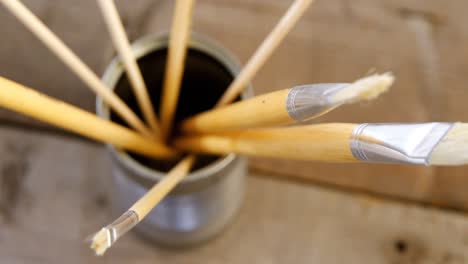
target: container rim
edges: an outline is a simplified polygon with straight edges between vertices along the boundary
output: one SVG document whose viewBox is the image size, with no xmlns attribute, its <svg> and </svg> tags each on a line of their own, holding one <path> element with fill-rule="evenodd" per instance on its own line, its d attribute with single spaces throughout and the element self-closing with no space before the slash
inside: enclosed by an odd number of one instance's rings
<svg viewBox="0 0 468 264">
<path fill-rule="evenodd" d="M 220 63 L 235 77 L 240 70 L 240 62 L 235 56 L 221 45 L 212 39 L 192 31 L 188 46 L 212 57 Z M 107 143 L 107 147 L 120 163 L 129 169 L 135 170 L 138 175 L 150 180 L 160 181 L 167 173 L 150 168 L 137 161 L 124 151 L 116 149 L 113 145 Z M 166 32 L 142 37 L 132 43 L 131 47 L 137 59 L 157 50 L 167 47 L 169 40 L 169 34 Z M 219 158 L 213 162 L 201 168 L 191 172 L 183 179 L 181 183 L 187 183 L 199 180 L 215 174 L 226 167 L 236 159 L 237 155 L 232 153 Z M 107 67 L 101 79 L 107 85 L 109 89 L 114 90 L 117 83 L 124 71 L 123 65 L 118 55 L 113 58 L 111 62 Z M 96 102 L 96 113 L 101 117 L 107 120 L 110 120 L 110 109 L 108 105 L 104 103 L 101 97 L 97 95 Z M 252 88 L 250 83 L 241 98 L 251 97 L 252 92 Z"/>
</svg>

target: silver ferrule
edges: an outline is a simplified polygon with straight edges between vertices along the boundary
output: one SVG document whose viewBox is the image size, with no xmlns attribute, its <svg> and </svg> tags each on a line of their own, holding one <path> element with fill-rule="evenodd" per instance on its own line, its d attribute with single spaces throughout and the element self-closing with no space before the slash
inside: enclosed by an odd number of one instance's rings
<svg viewBox="0 0 468 264">
<path fill-rule="evenodd" d="M 350 84 L 347 83 L 327 83 L 323 84 L 319 84 L 296 86 L 289 91 L 286 101 L 286 110 L 291 118 L 297 121 L 304 121 L 324 114 L 340 105 L 332 100 L 334 94 Z"/>
<path fill-rule="evenodd" d="M 136 212 L 132 211 L 127 211 L 123 214 L 117 219 L 115 221 L 104 228 L 106 230 L 107 234 L 107 243 L 108 243 L 107 247 L 109 247 L 119 238 L 138 224 L 139 220 L 139 218 Z"/>
<path fill-rule="evenodd" d="M 383 163 L 414 164 L 421 165 L 429 165 L 429 160 L 430 154 L 451 128 L 454 123 L 430 123 L 408 124 L 363 124 L 359 125 L 354 129 L 350 144 L 350 148 L 352 153 L 356 159 L 368 162 Z"/>
</svg>

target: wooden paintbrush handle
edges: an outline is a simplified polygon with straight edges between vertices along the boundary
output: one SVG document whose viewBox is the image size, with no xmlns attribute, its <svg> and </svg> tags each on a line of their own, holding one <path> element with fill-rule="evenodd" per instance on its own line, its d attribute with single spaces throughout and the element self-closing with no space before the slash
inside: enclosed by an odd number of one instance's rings
<svg viewBox="0 0 468 264">
<path fill-rule="evenodd" d="M 214 132 L 253 127 L 260 126 L 276 125 L 295 122 L 289 115 L 286 110 L 286 99 L 290 89 L 286 89 L 275 92 L 262 95 L 243 101 L 208 111 L 200 114 L 183 122 L 181 128 L 184 133 L 202 132 Z"/>
<path fill-rule="evenodd" d="M 111 144 L 117 147 L 152 157 L 164 159 L 174 157 L 175 152 L 162 144 L 145 137 L 127 128 L 99 118 L 93 114 L 58 100 L 51 98 L 19 84 L 4 78 L 0 77 L 0 106 L 32 117 L 53 125 L 102 142 Z"/>
<path fill-rule="evenodd" d="M 350 139 L 356 124 L 337 124 L 325 124 L 296 127 L 282 128 L 246 130 L 234 132 L 219 133 L 207 135 L 189 136 L 180 138 L 175 141 L 175 146 L 181 149 L 204 153 L 217 154 L 227 154 L 232 152 L 251 156 L 259 156 L 277 158 L 320 161 L 339 162 L 351 162 L 356 160 L 350 150 Z"/>
</svg>

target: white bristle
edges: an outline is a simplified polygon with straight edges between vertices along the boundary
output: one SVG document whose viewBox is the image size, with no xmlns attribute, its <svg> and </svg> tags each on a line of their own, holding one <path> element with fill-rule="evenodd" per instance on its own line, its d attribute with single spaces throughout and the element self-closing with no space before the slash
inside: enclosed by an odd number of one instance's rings
<svg viewBox="0 0 468 264">
<path fill-rule="evenodd" d="M 339 91 L 333 96 L 333 100 L 338 103 L 352 103 L 357 101 L 366 100 L 370 100 L 374 99 L 383 93 L 387 91 L 394 81 L 394 76 L 390 73 L 385 73 L 383 74 L 377 74 L 360 79 L 351 84 L 345 88 Z"/>
<path fill-rule="evenodd" d="M 429 161 L 430 165 L 461 165 L 468 164 L 468 124 L 460 123 L 456 123 L 452 128 L 445 136 L 437 146 L 431 154 Z"/>
<path fill-rule="evenodd" d="M 110 246 L 109 239 L 108 229 L 107 228 L 103 228 L 93 236 L 92 241 L 90 248 L 93 249 L 98 256 L 102 256 Z"/>
</svg>

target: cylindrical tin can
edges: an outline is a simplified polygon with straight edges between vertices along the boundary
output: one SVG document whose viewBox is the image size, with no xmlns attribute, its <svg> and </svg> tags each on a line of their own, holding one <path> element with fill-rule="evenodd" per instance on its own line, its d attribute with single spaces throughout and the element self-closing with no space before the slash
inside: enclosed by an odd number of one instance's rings
<svg viewBox="0 0 468 264">
<path fill-rule="evenodd" d="M 247 162 L 245 158 L 231 154 L 220 158 L 192 172 L 139 223 L 135 229 L 138 233 L 159 243 L 171 246 L 182 246 L 195 244 L 214 236 L 226 226 L 235 215 L 242 203 L 247 169 Z M 113 208 L 116 214 L 122 214 L 150 188 L 165 176 L 165 173 L 145 165 L 127 153 L 116 149 L 112 146 L 107 146 L 113 158 L 112 171 L 114 181 Z M 203 56 L 208 56 L 222 66 L 232 79 L 240 71 L 240 64 L 224 48 L 210 40 L 197 34 L 193 34 L 189 44 L 190 51 L 187 55 L 187 61 L 193 61 L 192 69 L 186 68 L 186 74 L 204 74 L 204 69 L 199 69 L 199 64 L 203 68 Z M 139 60 L 140 67 L 143 59 L 150 54 L 167 49 L 168 41 L 167 35 L 149 36 L 135 42 L 132 46 L 135 55 Z M 115 58 L 105 72 L 102 79 L 109 88 L 118 92 L 116 88 L 125 71 L 119 59 Z M 142 68 L 142 71 L 150 93 L 159 93 L 161 88 L 148 85 L 148 80 L 151 81 L 151 71 L 161 71 L 165 67 L 153 67 L 149 69 Z M 111 120 L 111 112 L 106 104 L 98 96 L 97 101 L 97 114 L 103 118 Z M 197 87 L 199 96 L 206 96 L 201 87 Z M 217 75 L 216 70 L 206 70 Z M 158 104 L 153 100 L 156 109 Z M 192 55 L 198 57 L 191 60 Z M 190 98 L 196 101 L 200 98 Z M 206 83 L 207 87 L 212 84 Z M 246 92 L 243 97 L 247 96 Z"/>
</svg>

